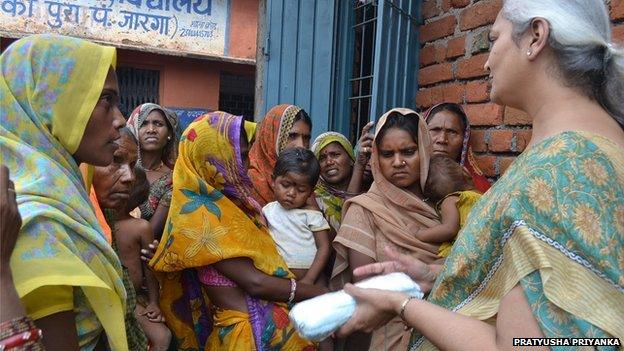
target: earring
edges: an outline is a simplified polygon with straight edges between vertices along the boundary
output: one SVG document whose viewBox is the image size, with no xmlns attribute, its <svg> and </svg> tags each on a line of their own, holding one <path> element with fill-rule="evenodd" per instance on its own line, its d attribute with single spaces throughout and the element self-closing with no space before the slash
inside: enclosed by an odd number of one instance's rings
<svg viewBox="0 0 624 351">
<path fill-rule="evenodd" d="M 530 56 L 532 53 L 532 52 L 529 48 L 529 50 L 527 50 L 526 54 L 528 55 L 526 56 Z"/>
<path fill-rule="evenodd" d="M 167 139 L 169 142 L 171 140 L 171 136 L 168 136 Z"/>
</svg>

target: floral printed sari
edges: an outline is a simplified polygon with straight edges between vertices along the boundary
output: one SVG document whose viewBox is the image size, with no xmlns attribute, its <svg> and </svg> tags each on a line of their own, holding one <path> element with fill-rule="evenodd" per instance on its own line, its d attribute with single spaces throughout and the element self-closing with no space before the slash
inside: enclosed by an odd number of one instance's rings
<svg viewBox="0 0 624 351">
<path fill-rule="evenodd" d="M 239 147 L 242 117 L 220 112 L 213 112 L 200 117 L 190 124 L 181 137 L 179 157 L 174 168 L 174 188 L 170 210 L 162 240 L 150 264 L 158 274 L 162 289 L 160 305 L 169 326 L 178 340 L 179 348 L 183 350 L 314 350 L 313 344 L 300 338 L 289 323 L 287 306 L 283 303 L 272 303 L 247 296 L 248 313 L 234 310 L 218 309 L 213 317 L 210 313 L 209 302 L 200 283 L 199 274 L 212 264 L 228 258 L 246 257 L 251 259 L 255 267 L 266 274 L 284 278 L 293 277 L 280 255 L 263 221 L 260 207 L 253 197 L 251 182 L 244 168 Z"/>
<path fill-rule="evenodd" d="M 465 226 L 458 236 L 445 265 L 430 294 L 429 301 L 456 312 L 478 319 L 492 321 L 496 316 L 501 299 L 518 283 L 523 289 L 534 316 L 546 337 L 617 337 L 624 341 L 624 224 L 624 150 L 606 138 L 588 133 L 566 132 L 544 140 L 521 154 L 507 171 L 473 208 Z M 411 342 L 411 350 L 435 348 L 426 339 L 414 332 Z"/>
</svg>

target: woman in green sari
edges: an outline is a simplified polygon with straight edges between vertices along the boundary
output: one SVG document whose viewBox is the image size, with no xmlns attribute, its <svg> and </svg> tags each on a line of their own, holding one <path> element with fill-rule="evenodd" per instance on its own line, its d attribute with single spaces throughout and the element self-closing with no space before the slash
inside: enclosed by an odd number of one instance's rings
<svg viewBox="0 0 624 351">
<path fill-rule="evenodd" d="M 489 34 L 493 45 L 486 65 L 492 82 L 491 99 L 496 103 L 521 109 L 533 117 L 533 138 L 525 151 L 473 209 L 440 273 L 431 288 L 433 267 L 395 254 L 400 260 L 363 267 L 354 273 L 359 275 L 405 270 L 429 292 L 427 301 L 411 299 L 404 295 L 348 286 L 344 289 L 356 298 L 358 306 L 354 316 L 340 331 L 343 335 L 356 330 L 371 330 L 399 314 L 407 325 L 414 328 L 410 349 L 511 349 L 515 338 L 618 338 L 620 345 L 624 340 L 624 51 L 612 43 L 608 13 L 602 0 L 506 0 Z M 600 339 L 607 344 L 617 339 Z M 557 342 L 573 342 L 569 339 L 561 339 Z M 556 349 L 561 346 L 546 344 Z"/>
</svg>

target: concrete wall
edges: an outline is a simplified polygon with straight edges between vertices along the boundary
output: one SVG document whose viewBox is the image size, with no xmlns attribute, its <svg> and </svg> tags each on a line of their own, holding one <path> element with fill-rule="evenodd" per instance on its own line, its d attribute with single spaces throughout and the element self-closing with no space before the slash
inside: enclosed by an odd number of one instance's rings
<svg viewBox="0 0 624 351">
<path fill-rule="evenodd" d="M 477 161 L 486 175 L 492 178 L 497 178 L 504 172 L 519 153 L 523 151 L 531 136 L 531 118 L 521 111 L 496 105 L 489 101 L 489 89 L 485 71 L 483 67 L 487 57 L 488 45 L 487 34 L 502 4 L 501 0 L 423 0 L 423 10 L 425 23 L 420 29 L 421 51 L 420 55 L 419 88 L 416 97 L 417 104 L 420 110 L 424 110 L 436 103 L 447 101 L 463 104 L 472 126 L 472 147 L 476 154 Z M 613 25 L 613 41 L 624 44 L 624 0 L 607 0 Z"/>
</svg>

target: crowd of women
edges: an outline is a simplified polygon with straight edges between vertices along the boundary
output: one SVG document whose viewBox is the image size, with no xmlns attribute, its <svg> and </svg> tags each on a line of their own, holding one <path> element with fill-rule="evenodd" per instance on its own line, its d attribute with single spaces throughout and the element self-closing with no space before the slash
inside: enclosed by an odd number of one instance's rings
<svg viewBox="0 0 624 351">
<path fill-rule="evenodd" d="M 0 57 L 2 167 L 0 171 L 2 305 L 0 349 L 49 350 L 323 350 L 510 349 L 516 337 L 615 337 L 624 340 L 624 50 L 612 42 L 609 18 L 603 0 L 506 0 L 489 34 L 492 49 L 485 67 L 490 72 L 492 101 L 526 111 L 533 119 L 533 137 L 525 150 L 493 187 L 476 165 L 470 146 L 470 122 L 460 105 L 442 102 L 421 114 L 406 108 L 393 108 L 365 127 L 355 148 L 341 133 L 324 132 L 311 143 L 312 118 L 301 108 L 288 104 L 273 107 L 256 127 L 227 112 L 207 112 L 181 131 L 175 113 L 151 102 L 137 107 L 126 121 L 118 109 L 119 92 L 115 71 L 116 50 L 79 39 L 53 35 L 35 35 L 14 42 Z M 328 340 L 315 344 L 296 334 L 287 314 L 293 304 L 343 287 L 358 303 L 354 316 Z M 358 288 L 351 284 L 372 275 L 397 271 L 406 272 L 427 295 L 423 300 L 384 290 Z"/>
</svg>

